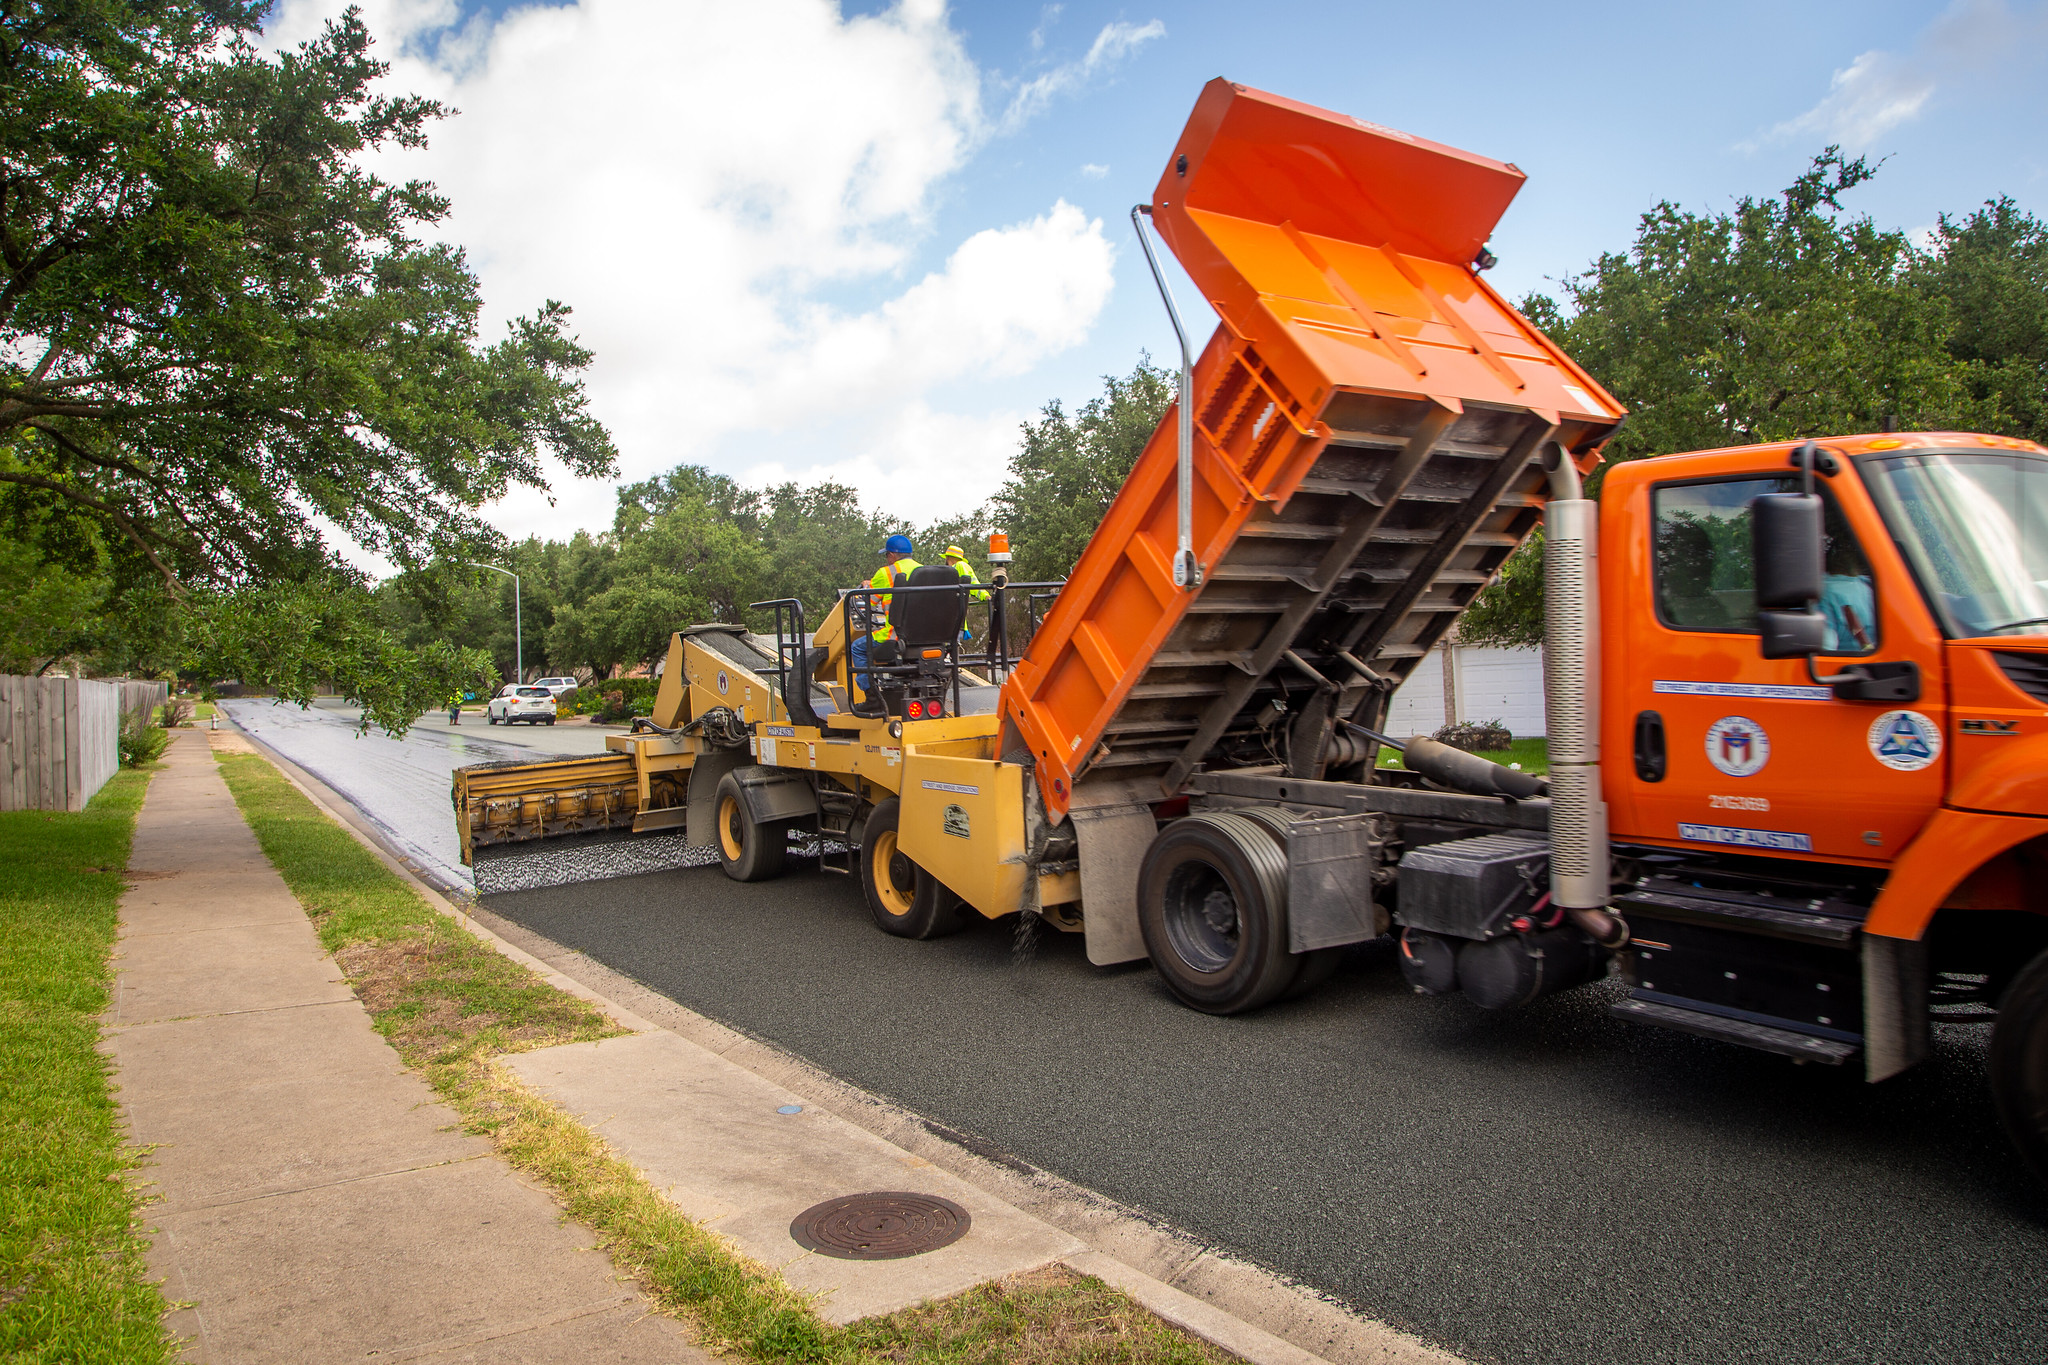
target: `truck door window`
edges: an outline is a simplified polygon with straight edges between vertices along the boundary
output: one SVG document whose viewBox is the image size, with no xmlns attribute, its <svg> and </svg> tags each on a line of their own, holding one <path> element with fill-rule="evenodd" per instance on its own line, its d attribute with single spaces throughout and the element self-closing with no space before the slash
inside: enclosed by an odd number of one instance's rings
<svg viewBox="0 0 2048 1365">
<path fill-rule="evenodd" d="M 1655 594 L 1660 620 L 1675 630 L 1756 634 L 1750 503 L 1761 494 L 1798 491 L 1793 478 L 1764 478 L 1667 485 L 1654 489 L 1655 533 L 1653 555 Z M 1878 633 L 1873 582 L 1869 565 L 1835 502 L 1824 494 L 1825 578 L 1820 608 L 1828 623 L 1825 648 L 1831 654 L 1864 654 L 1876 649 Z"/>
</svg>

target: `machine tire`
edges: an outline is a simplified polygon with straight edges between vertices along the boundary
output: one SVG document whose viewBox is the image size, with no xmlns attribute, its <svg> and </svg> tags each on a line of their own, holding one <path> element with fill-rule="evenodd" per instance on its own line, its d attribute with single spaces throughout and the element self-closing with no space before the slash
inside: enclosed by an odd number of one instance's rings
<svg viewBox="0 0 2048 1365">
<path fill-rule="evenodd" d="M 1993 1099 L 2011 1139 L 2036 1175 L 2048 1182 L 2048 952 L 2042 952 L 2021 971 L 2000 1000 L 1989 1053 L 1989 1076 Z"/>
<path fill-rule="evenodd" d="M 768 880 L 783 874 L 787 848 L 788 822 L 758 823 L 752 819 L 735 775 L 727 773 L 719 780 L 714 793 L 714 843 L 723 872 L 734 881 L 749 882 Z"/>
<path fill-rule="evenodd" d="M 875 807 L 865 822 L 860 852 L 862 886 L 869 912 L 882 932 L 901 937 L 922 940 L 944 936 L 965 928 L 967 905 L 935 877 L 902 854 L 896 842 L 901 802 L 892 796 Z"/>
<path fill-rule="evenodd" d="M 1270 1002 L 1294 985 L 1307 956 L 1288 953 L 1284 906 L 1287 862 L 1277 836 L 1267 823 L 1232 811 L 1200 812 L 1169 824 L 1149 846 L 1139 872 L 1138 903 L 1140 926 L 1150 959 L 1175 995 L 1192 1008 L 1216 1015 L 1242 1012 Z"/>
</svg>

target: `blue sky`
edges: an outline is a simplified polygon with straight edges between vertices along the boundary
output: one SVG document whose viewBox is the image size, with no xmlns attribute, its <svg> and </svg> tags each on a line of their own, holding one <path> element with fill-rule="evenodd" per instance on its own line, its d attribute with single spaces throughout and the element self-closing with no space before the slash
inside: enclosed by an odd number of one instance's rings
<svg viewBox="0 0 2048 1365">
<path fill-rule="evenodd" d="M 1007 219 L 1050 191 L 1065 195 L 1130 240 L 1123 213 L 1148 194 L 1203 81 L 1219 75 L 1518 164 L 1530 179 L 1495 234 L 1493 283 L 1515 299 L 1630 243 L 1640 214 L 1662 198 L 1704 210 L 1783 188 L 1843 127 L 1776 130 L 1824 102 L 1835 73 L 1870 51 L 1895 53 L 1937 80 L 1917 115 L 1884 129 L 1859 149 L 1886 164 L 1846 202 L 1889 228 L 1917 229 L 2003 193 L 2038 215 L 2048 215 L 2048 29 L 2038 5 L 2008 11 L 2034 19 L 2032 52 L 1988 52 L 1976 69 L 1945 67 L 1924 50 L 1923 35 L 1950 6 L 1897 3 L 1562 4 L 1306 4 L 1265 2 L 1154 7 L 1080 3 L 1062 5 L 1040 54 L 1029 49 L 1040 11 L 1012 4 L 964 4 L 954 19 L 983 63 L 1028 76 L 1035 63 L 1071 58 L 1106 22 L 1161 19 L 1167 28 L 1099 87 L 1052 110 L 1026 132 L 993 145 L 950 186 L 937 237 L 976 221 Z M 1172 340 L 1135 249 L 1118 255 L 1116 290 L 1083 355 L 1060 356 L 1052 392 L 1086 395 L 1092 375 L 1117 368 L 1141 345 L 1166 355 Z M 1089 163 L 1112 168 L 1100 181 L 1079 173 Z"/>
<path fill-rule="evenodd" d="M 1660 198 L 1707 210 L 1780 189 L 1829 141 L 1886 162 L 1848 204 L 1888 227 L 1919 229 L 2001 193 L 2048 217 L 2048 0 L 1927 4 L 1802 0 L 1705 6 L 1305 3 L 830 4 L 825 0 L 584 0 L 550 10 L 441 0 L 374 0 L 365 9 L 399 84 L 440 94 L 463 109 L 424 155 L 391 158 L 392 173 L 429 174 L 457 200 L 449 232 L 472 252 L 497 324 L 549 296 L 566 298 L 599 356 L 590 386 L 636 477 L 689 458 L 750 481 L 831 476 L 913 519 L 966 510 L 996 484 L 1017 423 L 1051 397 L 1077 404 L 1146 348 L 1166 360 L 1173 344 L 1125 215 L 1147 195 L 1203 82 L 1219 75 L 1518 164 L 1530 180 L 1494 236 L 1495 284 L 1515 298 L 1630 242 L 1638 216 Z M 498 510 L 508 531 L 553 533 L 609 521 L 609 489 L 563 486 L 554 506 L 517 496 Z M 272 37 L 288 42 L 335 5 L 324 0 L 284 0 Z"/>
</svg>

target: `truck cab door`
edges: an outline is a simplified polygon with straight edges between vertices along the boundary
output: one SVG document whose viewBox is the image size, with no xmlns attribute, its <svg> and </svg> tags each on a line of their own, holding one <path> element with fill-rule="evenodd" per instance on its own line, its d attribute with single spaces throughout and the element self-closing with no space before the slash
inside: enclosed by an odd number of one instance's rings
<svg viewBox="0 0 2048 1365">
<path fill-rule="evenodd" d="M 1823 485 L 1826 583 L 1820 606 L 1828 625 L 1825 653 L 1813 661 L 1822 677 L 1858 663 L 1911 661 L 1918 668 L 1920 695 L 1914 702 L 1844 700 L 1812 680 L 1802 659 L 1763 660 L 1758 648 L 1749 505 L 1761 494 L 1798 491 L 1793 476 L 1753 468 L 1757 455 L 1745 452 L 1750 469 L 1636 485 L 1620 510 L 1635 521 L 1621 551 L 1631 559 L 1608 582 L 1620 588 L 1620 610 L 1609 617 L 1626 665 L 1608 670 L 1609 751 L 1604 757 L 1616 839 L 1728 852 L 1877 864 L 1890 863 L 1932 814 L 1943 795 L 1945 710 L 1939 640 L 1855 476 L 1845 471 Z"/>
</svg>

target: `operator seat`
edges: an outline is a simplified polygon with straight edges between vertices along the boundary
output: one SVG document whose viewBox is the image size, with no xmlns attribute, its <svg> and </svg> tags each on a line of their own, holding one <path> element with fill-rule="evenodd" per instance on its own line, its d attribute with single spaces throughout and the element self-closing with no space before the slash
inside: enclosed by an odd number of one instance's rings
<svg viewBox="0 0 2048 1365">
<path fill-rule="evenodd" d="M 917 657 L 907 651 L 936 647 L 951 648 L 965 624 L 968 601 L 967 591 L 955 594 L 925 593 L 892 595 L 887 615 L 890 626 L 906 652 L 906 662 Z M 908 576 L 905 586 L 924 588 L 962 585 L 960 575 L 949 564 L 921 565 Z"/>
</svg>

